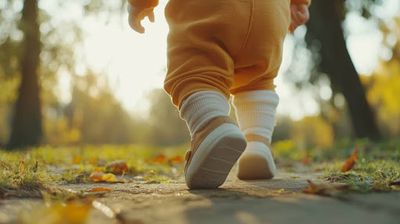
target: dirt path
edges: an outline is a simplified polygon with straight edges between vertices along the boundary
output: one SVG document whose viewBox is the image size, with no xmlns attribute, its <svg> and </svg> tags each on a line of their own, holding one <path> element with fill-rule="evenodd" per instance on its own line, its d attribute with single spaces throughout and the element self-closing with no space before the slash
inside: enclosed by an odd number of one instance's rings
<svg viewBox="0 0 400 224">
<path fill-rule="evenodd" d="M 168 184 L 138 184 L 132 183 L 124 184 L 68 185 L 63 187 L 76 190 L 83 190 L 99 186 L 110 187 L 114 190 L 98 200 L 98 201 L 118 214 L 117 218 L 109 218 L 103 213 L 96 209 L 92 209 L 88 223 L 118 223 L 117 219 L 122 223 L 294 223 L 298 224 L 307 223 L 352 223 L 391 223 L 396 224 L 400 223 L 400 193 L 349 194 L 344 197 L 334 198 L 305 194 L 301 192 L 307 185 L 306 179 L 315 179 L 316 175 L 281 173 L 274 180 L 266 181 L 244 182 L 231 177 L 221 189 L 213 190 L 197 190 L 189 191 L 182 181 Z M 29 211 L 41 204 L 41 200 L 15 199 L 0 201 L 0 223 L 12 223 L 22 210 Z"/>
</svg>

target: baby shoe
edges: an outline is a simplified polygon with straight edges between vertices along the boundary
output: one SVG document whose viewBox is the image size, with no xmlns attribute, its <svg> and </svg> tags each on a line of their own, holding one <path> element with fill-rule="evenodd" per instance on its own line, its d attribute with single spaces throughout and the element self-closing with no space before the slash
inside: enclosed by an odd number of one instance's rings
<svg viewBox="0 0 400 224">
<path fill-rule="evenodd" d="M 249 136 L 245 135 L 248 142 L 246 149 L 239 159 L 238 166 L 238 171 L 237 176 L 239 179 L 246 180 L 271 179 L 275 176 L 276 168 L 271 150 L 270 142 L 265 138 L 261 136 L 257 135 L 253 135 Z"/>
<path fill-rule="evenodd" d="M 224 183 L 232 167 L 246 148 L 246 139 L 235 123 L 227 116 L 219 116 L 212 119 L 200 130 L 193 135 L 191 143 L 191 150 L 187 152 L 185 157 L 186 161 L 185 168 L 185 178 L 187 186 L 191 189 L 208 188 L 216 188 Z"/>
</svg>

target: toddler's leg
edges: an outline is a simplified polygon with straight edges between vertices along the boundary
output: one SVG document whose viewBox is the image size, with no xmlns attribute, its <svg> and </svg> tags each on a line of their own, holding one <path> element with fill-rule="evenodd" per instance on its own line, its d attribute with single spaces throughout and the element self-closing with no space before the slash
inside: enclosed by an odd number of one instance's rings
<svg viewBox="0 0 400 224">
<path fill-rule="evenodd" d="M 186 122 L 191 134 L 192 140 L 191 150 L 187 154 L 187 163 L 185 167 L 185 176 L 186 182 L 189 188 L 214 188 L 220 186 L 225 180 L 233 165 L 242 153 L 246 146 L 245 138 L 235 123 L 231 122 L 228 116 L 230 108 L 228 101 L 224 95 L 215 91 L 200 91 L 194 93 L 184 100 L 180 109 L 180 115 Z"/>
<path fill-rule="evenodd" d="M 185 179 L 189 188 L 214 188 L 220 186 L 225 180 L 230 170 L 246 147 L 245 137 L 235 123 L 228 118 L 229 108 L 228 100 L 233 80 L 235 57 L 241 49 L 248 34 L 248 27 L 251 16 L 251 0 L 246 1 L 240 0 L 229 1 L 201 0 L 169 0 L 165 13 L 170 28 L 168 38 L 168 58 L 167 75 L 164 85 L 165 90 L 171 97 L 174 104 L 179 108 L 181 116 L 186 122 L 191 133 L 192 139 L 191 149 L 186 155 Z"/>
<path fill-rule="evenodd" d="M 245 151 L 239 161 L 239 168 L 238 177 L 241 179 L 267 179 L 272 178 L 275 174 L 275 166 L 272 155 L 270 146 L 271 138 L 275 122 L 275 112 L 279 99 L 277 95 L 274 91 L 274 79 L 278 72 L 281 63 L 283 42 L 290 23 L 290 1 L 270 0 L 252 0 L 253 8 L 253 16 L 252 25 L 246 43 L 241 51 L 240 57 L 236 58 L 235 63 L 234 82 L 230 90 L 234 97 L 234 103 L 239 124 L 246 137 L 248 143 Z"/>
<path fill-rule="evenodd" d="M 242 130 L 247 140 L 247 146 L 245 151 L 239 160 L 239 164 L 238 177 L 241 179 L 272 179 L 275 174 L 276 169 L 271 150 L 270 144 L 273 131 L 275 124 L 275 114 L 279 99 L 278 95 L 273 90 L 255 90 L 236 94 L 233 101 L 240 129 Z"/>
</svg>

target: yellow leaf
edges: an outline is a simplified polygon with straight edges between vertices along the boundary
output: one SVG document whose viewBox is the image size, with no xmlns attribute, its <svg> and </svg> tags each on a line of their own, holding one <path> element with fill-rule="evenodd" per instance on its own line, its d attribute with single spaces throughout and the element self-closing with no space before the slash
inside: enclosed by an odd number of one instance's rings
<svg viewBox="0 0 400 224">
<path fill-rule="evenodd" d="M 113 183 L 118 182 L 118 181 L 115 175 L 111 173 L 105 173 L 98 171 L 93 171 L 89 177 L 90 180 L 94 182 L 104 182 Z"/>
<path fill-rule="evenodd" d="M 102 180 L 106 182 L 117 182 L 117 179 L 115 175 L 111 173 L 107 173 L 103 175 Z"/>
<path fill-rule="evenodd" d="M 58 202 L 49 204 L 47 207 L 41 207 L 37 208 L 32 212 L 27 213 L 23 213 L 22 218 L 23 223 L 27 223 L 56 224 L 64 223 L 73 224 L 82 224 L 86 223 L 89 216 L 90 211 L 92 207 L 92 200 L 73 200 L 65 203 Z"/>
</svg>

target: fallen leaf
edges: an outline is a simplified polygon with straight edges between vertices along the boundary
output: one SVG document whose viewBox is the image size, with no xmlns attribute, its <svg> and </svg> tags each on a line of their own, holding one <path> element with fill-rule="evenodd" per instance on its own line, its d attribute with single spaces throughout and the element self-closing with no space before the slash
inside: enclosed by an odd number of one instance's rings
<svg viewBox="0 0 400 224">
<path fill-rule="evenodd" d="M 51 203 L 46 207 L 40 207 L 33 211 L 35 212 L 24 213 L 22 219 L 24 223 L 42 223 L 46 224 L 61 223 L 73 223 L 75 224 L 86 223 L 89 216 L 92 205 L 92 200 L 72 200 L 74 201 L 69 201 L 65 203 L 59 202 Z"/>
<path fill-rule="evenodd" d="M 342 172 L 346 172 L 352 169 L 356 163 L 358 156 L 358 146 L 356 145 L 352 153 L 347 159 L 343 165 L 341 169 Z"/>
<path fill-rule="evenodd" d="M 152 158 L 151 161 L 151 162 L 161 164 L 165 164 L 167 161 L 167 157 L 163 154 L 158 154 L 158 155 Z"/>
<path fill-rule="evenodd" d="M 108 192 L 111 192 L 112 190 L 111 188 L 101 187 L 95 187 L 90 189 L 86 192 L 99 193 L 101 193 L 106 192 L 104 193 Z"/>
<path fill-rule="evenodd" d="M 82 161 L 82 159 L 80 155 L 74 155 L 72 159 L 72 163 L 75 164 L 80 164 Z"/>
<path fill-rule="evenodd" d="M 330 196 L 334 195 L 342 191 L 348 190 L 349 189 L 349 185 L 345 184 L 317 184 L 311 181 L 312 180 L 307 180 L 308 184 L 309 184 L 308 187 L 303 190 L 304 193 L 311 194 L 321 195 Z"/>
<path fill-rule="evenodd" d="M 168 160 L 170 162 L 168 163 L 175 164 L 180 164 L 184 162 L 184 158 L 182 156 L 178 155 L 173 157 Z"/>
<path fill-rule="evenodd" d="M 118 175 L 124 174 L 128 172 L 128 166 L 126 162 L 121 160 L 120 161 L 116 161 L 109 163 L 106 167 L 106 169 L 107 171 L 112 173 Z"/>
<path fill-rule="evenodd" d="M 321 193 L 320 192 L 322 189 L 320 187 L 310 180 L 307 180 L 308 184 L 309 184 L 308 187 L 303 190 L 304 193 L 315 194 Z"/>
<path fill-rule="evenodd" d="M 114 174 L 110 173 L 105 173 L 98 171 L 93 171 L 89 177 L 90 180 L 94 182 L 101 182 L 114 183 L 119 182 Z"/>
<path fill-rule="evenodd" d="M 105 182 L 117 182 L 117 179 L 115 175 L 111 173 L 105 173 L 102 178 Z"/>
<path fill-rule="evenodd" d="M 102 176 L 103 178 L 104 173 L 99 171 L 94 171 L 96 172 L 92 172 L 89 177 L 90 180 L 94 182 L 101 182 L 102 180 Z"/>
</svg>

